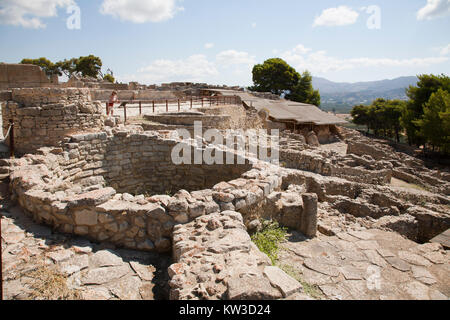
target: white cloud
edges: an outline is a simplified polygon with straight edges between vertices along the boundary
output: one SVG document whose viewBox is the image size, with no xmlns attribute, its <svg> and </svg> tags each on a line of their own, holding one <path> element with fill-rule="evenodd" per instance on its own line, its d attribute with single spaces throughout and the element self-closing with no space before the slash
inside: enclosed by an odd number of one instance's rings
<svg viewBox="0 0 450 320">
<path fill-rule="evenodd" d="M 58 7 L 64 8 L 75 4 L 73 0 L 32 0 L 34 1 L 26 0 L 2 0 L 0 3 L 0 24 L 3 24 L 37 29 L 46 27 L 45 23 L 43 23 L 42 18 L 48 18 L 57 16 Z"/>
<path fill-rule="evenodd" d="M 190 82 L 201 82 L 212 83 L 217 81 L 219 75 L 223 77 L 230 76 L 230 80 L 234 79 L 233 75 L 251 75 L 251 69 L 255 61 L 255 57 L 251 56 L 246 52 L 241 52 L 234 50 L 229 50 L 218 53 L 215 60 L 209 60 L 205 55 L 201 54 L 193 55 L 184 59 L 160 59 L 152 61 L 150 64 L 140 69 L 134 74 L 130 75 L 118 76 L 120 81 L 138 81 L 145 84 L 185 81 Z"/>
<path fill-rule="evenodd" d="M 253 24 L 252 22 L 252 26 L 251 24 L 252 28 L 256 28 L 257 24 L 254 22 Z"/>
<path fill-rule="evenodd" d="M 133 76 L 133 79 L 145 82 L 146 83 L 157 83 L 175 81 L 188 81 L 201 82 L 205 81 L 212 76 L 218 75 L 218 72 L 214 63 L 207 60 L 206 55 L 193 55 L 185 59 L 175 60 L 162 59 L 153 61 L 151 64 L 139 70 L 137 75 Z"/>
<path fill-rule="evenodd" d="M 357 20 L 359 16 L 359 13 L 346 6 L 340 6 L 336 8 L 329 8 L 324 10 L 321 15 L 316 17 L 314 22 L 313 27 L 320 26 L 342 26 L 354 24 Z"/>
<path fill-rule="evenodd" d="M 244 64 L 250 65 L 255 63 L 255 58 L 254 56 L 250 56 L 249 53 L 245 52 L 241 52 L 234 50 L 229 50 L 221 52 L 216 56 L 216 58 L 218 63 L 225 66 L 233 65 Z"/>
<path fill-rule="evenodd" d="M 440 54 L 444 56 L 447 55 L 449 55 L 450 53 L 450 44 L 448 45 L 445 47 L 444 47 L 440 50 Z"/>
<path fill-rule="evenodd" d="M 430 20 L 436 18 L 445 16 L 450 14 L 450 0 L 427 0 L 427 4 L 417 12 L 417 19 L 420 20 Z"/>
<path fill-rule="evenodd" d="M 104 0 L 101 7 L 100 12 L 105 15 L 111 15 L 124 21 L 130 21 L 134 23 L 159 22 L 171 19 L 179 11 L 184 10 L 183 8 L 177 6 L 177 0 Z"/>
<path fill-rule="evenodd" d="M 392 68 L 399 67 L 426 67 L 448 61 L 449 57 L 438 57 L 416 58 L 401 59 L 383 58 L 369 58 L 365 57 L 357 58 L 337 58 L 329 55 L 324 51 L 313 51 L 309 53 L 302 53 L 295 49 L 300 47 L 298 45 L 296 48 L 286 51 L 280 56 L 300 72 L 306 69 L 314 73 L 326 73 L 332 71 L 337 71 L 362 68 L 367 67 L 388 67 Z"/>
<path fill-rule="evenodd" d="M 301 44 L 297 45 L 291 52 L 294 54 L 305 54 L 313 50 L 309 48 L 307 48 L 303 45 Z"/>
<path fill-rule="evenodd" d="M 213 43 L 206 43 L 204 47 L 207 49 L 210 49 L 214 47 L 216 45 Z"/>
</svg>

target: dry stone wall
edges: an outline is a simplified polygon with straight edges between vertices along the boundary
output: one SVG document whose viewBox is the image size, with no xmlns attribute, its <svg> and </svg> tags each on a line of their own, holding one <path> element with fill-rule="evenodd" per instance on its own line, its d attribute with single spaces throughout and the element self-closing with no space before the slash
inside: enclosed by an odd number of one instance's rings
<svg viewBox="0 0 450 320">
<path fill-rule="evenodd" d="M 118 130 L 80 135 L 75 135 L 61 148 L 40 148 L 37 153 L 13 161 L 12 172 L 10 176 L 13 195 L 20 205 L 38 221 L 52 226 L 64 232 L 85 236 L 97 241 L 113 243 L 127 248 L 165 252 L 171 249 L 171 236 L 174 225 L 187 223 L 201 216 L 229 210 L 245 211 L 258 206 L 273 192 L 280 190 L 283 183 L 279 169 L 265 163 L 251 161 L 249 165 L 212 167 L 180 166 L 169 165 L 167 159 L 170 150 L 175 141 L 153 132 L 142 132 L 138 129 L 131 131 Z M 172 195 L 133 195 L 123 192 L 141 183 L 146 187 L 160 188 L 168 183 L 173 187 L 192 187 L 192 191 L 182 190 Z M 153 166 L 151 172 L 142 171 L 146 165 Z M 119 185 L 117 190 L 110 186 Z"/>
<path fill-rule="evenodd" d="M 441 168 L 438 170 L 429 169 L 422 160 L 416 158 L 401 152 L 397 152 L 389 145 L 381 140 L 369 139 L 363 136 L 357 131 L 347 129 L 345 132 L 348 145 L 347 154 L 353 156 L 359 156 L 359 159 L 367 159 L 371 162 L 376 164 L 381 163 L 388 163 L 392 169 L 392 176 L 403 181 L 421 186 L 424 189 L 434 192 L 446 195 L 450 195 L 450 171 L 446 168 Z"/>
<path fill-rule="evenodd" d="M 316 194 L 320 203 L 328 203 L 330 207 L 345 215 L 362 218 L 374 222 L 373 227 L 382 228 L 393 230 L 414 241 L 426 242 L 446 230 L 450 227 L 450 215 L 447 210 L 450 201 L 447 197 L 423 191 L 385 186 L 377 186 L 369 184 L 353 182 L 345 179 L 324 176 L 308 172 L 296 170 L 284 170 L 282 190 L 289 185 L 303 186 L 305 192 Z"/>
<path fill-rule="evenodd" d="M 92 101 L 88 89 L 31 88 L 27 89 L 13 89 L 10 101 L 3 105 L 2 110 L 3 132 L 5 135 L 11 119 L 14 123 L 15 150 L 19 154 L 32 153 L 36 152 L 39 148 L 47 146 L 61 146 L 66 135 L 74 132 L 99 129 L 103 127 L 103 117 L 101 113 L 101 104 Z"/>
<path fill-rule="evenodd" d="M 306 150 L 300 151 L 282 148 L 280 151 L 280 161 L 285 167 L 308 171 L 320 174 L 326 176 L 331 176 L 343 178 L 356 182 L 385 185 L 390 183 L 392 176 L 392 166 L 388 163 L 379 162 L 375 163 L 367 161 L 363 163 L 355 160 L 352 156 L 342 157 L 331 154 L 327 154 L 313 150 Z M 366 163 L 366 167 L 362 165 Z"/>
<path fill-rule="evenodd" d="M 86 185 L 92 177 L 96 181 L 96 176 L 100 175 L 105 178 L 106 183 L 114 188 L 119 192 L 155 194 L 170 194 L 182 189 L 191 191 L 209 188 L 222 181 L 230 180 L 240 175 L 251 168 L 251 164 L 217 165 L 174 165 L 171 157 L 172 149 L 179 141 L 162 138 L 157 132 L 138 132 L 130 134 L 126 131 L 115 130 L 113 136 L 107 137 L 106 133 L 96 133 L 84 135 L 73 135 L 71 142 L 67 144 L 68 156 L 73 157 L 83 164 L 81 175 L 74 177 L 75 182 Z M 190 148 L 193 161 L 194 149 Z"/>
</svg>

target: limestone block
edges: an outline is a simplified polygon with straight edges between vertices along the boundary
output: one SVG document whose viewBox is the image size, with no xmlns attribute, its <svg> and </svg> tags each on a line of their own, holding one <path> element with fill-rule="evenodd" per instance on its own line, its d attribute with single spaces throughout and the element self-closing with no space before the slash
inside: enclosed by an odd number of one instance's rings
<svg viewBox="0 0 450 320">
<path fill-rule="evenodd" d="M 284 298 L 288 297 L 295 293 L 300 292 L 303 288 L 301 284 L 296 280 L 277 267 L 271 266 L 266 266 L 264 269 L 264 274 L 268 279 L 270 281 L 271 285 L 280 290 Z"/>
<path fill-rule="evenodd" d="M 202 202 L 194 202 L 196 203 L 189 204 L 189 217 L 192 219 L 194 219 L 203 215 L 205 215 L 206 211 L 206 207 L 204 203 Z"/>
<path fill-rule="evenodd" d="M 75 211 L 73 214 L 74 220 L 77 226 L 94 226 L 98 224 L 98 213 L 92 210 L 81 210 L 79 211 Z"/>
<path fill-rule="evenodd" d="M 280 291 L 272 287 L 268 279 L 262 276 L 247 276 L 243 278 L 235 277 L 228 280 L 227 286 L 227 290 L 226 295 L 228 300 L 273 300 L 278 299 L 282 297 Z"/>
<path fill-rule="evenodd" d="M 101 189 L 74 196 L 67 200 L 69 200 L 68 206 L 71 208 L 75 207 L 88 206 L 94 207 L 106 202 L 114 196 L 116 192 L 113 188 L 108 187 Z"/>
</svg>

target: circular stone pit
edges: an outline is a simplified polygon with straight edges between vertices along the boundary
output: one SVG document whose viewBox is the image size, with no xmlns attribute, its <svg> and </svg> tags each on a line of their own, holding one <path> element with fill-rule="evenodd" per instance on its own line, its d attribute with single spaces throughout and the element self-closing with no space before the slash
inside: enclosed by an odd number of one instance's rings
<svg viewBox="0 0 450 320">
<path fill-rule="evenodd" d="M 282 177 L 267 169 L 270 165 L 251 160 L 244 165 L 174 165 L 171 160 L 171 149 L 179 142 L 159 132 L 145 132 L 138 127 L 133 129 L 116 129 L 68 137 L 62 148 L 40 148 L 37 153 L 12 161 L 11 188 L 14 196 L 21 206 L 39 222 L 50 225 L 63 232 L 77 234 L 96 241 L 112 243 L 125 248 L 149 251 L 166 252 L 171 250 L 174 225 L 188 223 L 201 216 L 228 210 L 243 210 L 256 204 L 282 185 Z"/>
</svg>

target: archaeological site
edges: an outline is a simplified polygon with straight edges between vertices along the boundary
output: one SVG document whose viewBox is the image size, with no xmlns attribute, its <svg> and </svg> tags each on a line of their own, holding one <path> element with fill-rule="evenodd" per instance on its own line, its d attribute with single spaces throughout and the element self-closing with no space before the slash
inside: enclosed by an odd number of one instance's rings
<svg viewBox="0 0 450 320">
<path fill-rule="evenodd" d="M 222 87 L 191 83 L 175 83 L 147 87 L 138 83 L 113 84 L 88 78 L 72 78 L 66 83 L 50 80 L 34 65 L 0 65 L 0 89 L 2 137 L 0 166 L 1 184 L 1 235 L 3 298 L 9 300 L 48 299 L 91 300 L 448 300 L 450 296 L 450 168 L 417 157 L 413 150 L 387 140 L 375 139 L 345 127 L 346 121 L 313 105 L 289 101 L 269 93 L 258 93 L 236 87 Z M 267 250 L 262 235 L 283 233 L 276 252 Z M 107 116 L 107 104 L 112 91 L 117 91 L 119 103 L 115 105 L 113 115 Z"/>
</svg>

